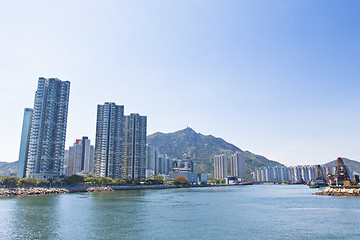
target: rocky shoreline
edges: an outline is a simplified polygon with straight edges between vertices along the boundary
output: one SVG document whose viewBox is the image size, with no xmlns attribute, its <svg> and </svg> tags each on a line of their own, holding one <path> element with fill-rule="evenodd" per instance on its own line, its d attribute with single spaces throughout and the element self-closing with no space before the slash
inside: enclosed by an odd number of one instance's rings
<svg viewBox="0 0 360 240">
<path fill-rule="evenodd" d="M 233 186 L 239 186 L 237 185 L 193 185 L 195 186 L 187 185 L 132 185 L 128 186 L 118 186 L 96 187 L 77 187 L 55 188 L 43 188 L 39 187 L 29 188 L 0 188 L 0 198 L 7 197 L 16 196 L 39 195 L 51 194 L 68 193 L 92 192 L 107 192 L 129 190 L 139 190 L 160 189 L 183 188 L 209 187 Z"/>
<path fill-rule="evenodd" d="M 156 189 L 181 188 L 182 187 L 203 187 L 201 186 L 185 186 L 163 185 L 139 185 L 135 186 L 122 186 L 100 187 L 83 187 L 61 188 L 43 188 L 39 187 L 31 188 L 0 188 L 0 198 L 6 197 L 17 196 L 39 195 L 54 194 L 66 193 L 89 192 L 108 192 L 124 190 L 133 190 Z M 331 188 L 315 193 L 315 195 L 340 196 L 360 196 L 360 188 Z"/>
<path fill-rule="evenodd" d="M 69 190 L 65 188 L 44 188 L 38 187 L 40 188 L 17 188 L 9 189 L 3 188 L 5 189 L 0 189 L 0 197 L 20 196 L 35 195 L 54 194 L 65 193 L 69 193 Z"/>
<path fill-rule="evenodd" d="M 331 188 L 315 193 L 315 195 L 320 195 L 337 196 L 360 196 L 360 189 L 356 188 Z"/>
<path fill-rule="evenodd" d="M 71 188 L 44 188 L 38 187 L 36 188 L 16 188 L 8 189 L 6 188 L 0 189 L 0 198 L 2 197 L 21 196 L 36 195 L 57 194 L 65 193 L 84 192 L 105 192 L 114 191 L 112 188 L 108 187 L 93 187 L 85 188 L 87 187 Z"/>
<path fill-rule="evenodd" d="M 121 186 L 99 187 L 80 187 L 58 188 L 43 188 L 39 187 L 29 188 L 0 188 L 0 198 L 5 197 L 17 196 L 40 195 L 53 194 L 68 193 L 91 192 L 107 192 L 125 190 L 132 190 L 155 189 L 163 189 L 185 187 L 191 187 L 189 186 L 185 186 L 163 185 L 139 185 L 135 186 Z"/>
</svg>

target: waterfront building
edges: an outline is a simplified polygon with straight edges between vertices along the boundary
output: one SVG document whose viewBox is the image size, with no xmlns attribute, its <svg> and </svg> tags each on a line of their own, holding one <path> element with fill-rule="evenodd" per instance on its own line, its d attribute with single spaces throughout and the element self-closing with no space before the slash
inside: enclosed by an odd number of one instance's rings
<svg viewBox="0 0 360 240">
<path fill-rule="evenodd" d="M 265 167 L 265 181 L 272 181 L 273 177 L 273 172 L 271 167 Z"/>
<path fill-rule="evenodd" d="M 325 179 L 328 180 L 327 175 L 327 167 L 325 165 L 321 165 L 322 170 L 325 176 Z M 355 177 L 355 176 L 354 175 L 354 177 Z"/>
<path fill-rule="evenodd" d="M 169 174 L 169 173 L 174 166 L 174 162 L 183 161 L 185 160 L 182 160 L 172 159 L 168 157 L 161 154 L 160 153 L 158 158 L 159 168 L 159 173 L 161 174 L 165 174 L 165 175 Z"/>
<path fill-rule="evenodd" d="M 63 169 L 66 174 L 67 172 L 69 157 L 69 151 L 67 148 L 64 153 L 64 162 Z"/>
<path fill-rule="evenodd" d="M 124 106 L 120 105 L 110 102 L 106 102 L 102 105 L 99 104 L 97 108 L 97 121 L 96 128 L 95 151 L 95 155 L 94 172 L 96 177 L 100 177 L 121 178 L 121 171 L 122 159 L 124 144 Z"/>
<path fill-rule="evenodd" d="M 76 174 L 80 175 L 92 173 L 93 172 L 94 164 L 94 146 L 90 144 L 90 139 L 87 138 L 89 137 L 82 137 L 82 139 L 77 139 L 74 144 L 74 145 L 69 147 L 69 154 L 68 159 L 67 174 L 72 175 L 72 174 Z"/>
<path fill-rule="evenodd" d="M 273 167 L 274 176 L 273 178 L 275 182 L 280 182 L 284 180 L 282 180 L 281 171 L 281 166 L 277 166 Z"/>
<path fill-rule="evenodd" d="M 170 179 L 173 180 L 178 176 L 183 176 L 187 178 L 191 184 L 197 184 L 198 182 L 198 173 L 196 172 L 170 172 L 169 175 Z"/>
<path fill-rule="evenodd" d="M 172 165 L 173 165 L 172 169 L 169 173 L 169 175 L 171 179 L 175 179 L 178 176 L 182 176 L 186 177 L 189 181 L 189 182 L 193 184 L 197 184 L 198 182 L 198 175 L 195 171 L 194 173 L 194 166 L 193 162 L 189 159 L 183 160 L 179 160 L 173 159 L 172 161 Z"/>
<path fill-rule="evenodd" d="M 277 166 L 273 167 L 269 166 L 267 167 L 262 167 L 257 169 L 252 172 L 254 180 L 257 181 L 265 181 L 274 182 L 289 181 L 289 168 L 285 166 Z"/>
<path fill-rule="evenodd" d="M 257 181 L 256 176 L 256 170 L 253 170 L 252 173 L 252 178 L 255 180 L 253 181 Z"/>
<path fill-rule="evenodd" d="M 302 177 L 305 182 L 310 181 L 311 179 L 309 175 L 309 167 L 308 165 L 305 165 L 300 167 L 301 169 L 301 173 Z"/>
<path fill-rule="evenodd" d="M 26 166 L 28 154 L 29 141 L 30 135 L 31 121 L 33 110 L 34 109 L 29 108 L 25 108 L 24 111 L 23 123 L 22 128 L 21 138 L 18 163 L 17 173 L 17 177 L 22 178 L 24 178 L 26 174 Z"/>
<path fill-rule="evenodd" d="M 264 167 L 264 181 L 274 181 L 274 171 L 273 167 L 267 166 L 269 167 Z"/>
<path fill-rule="evenodd" d="M 184 160 L 180 160 L 174 159 L 172 163 L 172 171 L 185 172 L 194 172 L 194 163 L 189 159 Z"/>
<path fill-rule="evenodd" d="M 317 167 L 316 165 L 313 165 L 309 166 L 309 174 L 308 172 L 310 180 L 314 180 L 316 179 L 316 175 Z"/>
<path fill-rule="evenodd" d="M 231 155 L 230 164 L 230 172 L 231 176 L 235 176 L 239 178 L 244 179 L 246 178 L 246 171 L 245 160 L 245 156 L 243 152 L 241 152 L 237 151 L 235 154 Z"/>
<path fill-rule="evenodd" d="M 257 179 L 256 177 L 257 181 L 261 181 L 261 172 L 260 168 L 258 169 L 257 170 Z"/>
<path fill-rule="evenodd" d="M 70 83 L 69 81 L 62 81 L 56 78 L 50 78 L 48 79 L 40 77 L 38 81 L 37 92 L 36 90 L 33 111 L 31 122 L 30 135 L 27 162 L 26 165 L 26 176 L 30 177 L 50 179 L 57 178 L 64 173 L 63 168 L 64 158 L 65 142 L 67 123 Z"/>
<path fill-rule="evenodd" d="M 217 179 L 225 179 L 225 178 L 227 175 L 227 156 L 224 154 L 220 154 L 222 155 L 216 155 L 214 158 L 214 178 Z"/>
<path fill-rule="evenodd" d="M 307 182 L 316 179 L 316 173 L 317 165 L 296 165 L 298 166 L 285 167 L 287 166 L 263 167 L 257 169 L 252 172 L 254 180 L 257 181 L 269 181 L 280 182 L 284 181 L 297 182 L 303 181 Z M 324 165 L 322 165 L 323 172 L 326 172 L 326 169 Z"/>
<path fill-rule="evenodd" d="M 124 127 L 124 149 L 123 153 L 122 174 L 122 178 L 133 180 L 140 180 L 145 178 L 146 164 L 146 148 L 147 126 L 147 116 L 141 116 L 138 114 L 130 114 L 129 116 L 125 116 Z"/>
<path fill-rule="evenodd" d="M 289 170 L 286 166 L 282 166 L 280 169 L 281 182 L 282 181 L 289 181 Z"/>
<path fill-rule="evenodd" d="M 290 179 L 291 182 L 299 182 L 303 180 L 302 173 L 302 168 L 299 164 L 298 166 L 291 166 L 289 167 L 290 175 L 291 176 Z"/>
<path fill-rule="evenodd" d="M 261 168 L 260 173 L 261 171 L 261 181 L 266 181 L 265 168 Z"/>
<path fill-rule="evenodd" d="M 200 174 L 200 179 L 199 180 L 201 184 L 206 184 L 207 182 L 207 174 Z"/>
<path fill-rule="evenodd" d="M 147 145 L 146 148 L 146 170 L 148 173 L 148 170 L 154 172 L 154 174 L 155 176 L 158 171 L 157 167 L 156 169 L 156 164 L 158 160 L 158 152 L 155 146 L 149 145 Z"/>
<path fill-rule="evenodd" d="M 294 168 L 292 167 L 287 168 L 289 169 L 289 180 L 290 182 L 294 182 Z"/>
<path fill-rule="evenodd" d="M 157 175 L 162 174 L 168 174 L 169 170 L 168 166 L 166 163 L 167 161 L 167 159 L 164 154 L 159 154 L 157 160 Z M 167 165 L 167 169 L 166 171 L 166 166 Z"/>
<path fill-rule="evenodd" d="M 153 176 L 160 175 L 168 175 L 171 170 L 173 166 L 173 162 L 176 161 L 182 161 L 176 159 L 170 158 L 163 154 L 160 154 L 158 150 L 154 146 L 150 145 L 147 145 L 146 152 L 146 173 L 147 171 L 146 177 L 149 177 L 152 172 Z"/>
</svg>

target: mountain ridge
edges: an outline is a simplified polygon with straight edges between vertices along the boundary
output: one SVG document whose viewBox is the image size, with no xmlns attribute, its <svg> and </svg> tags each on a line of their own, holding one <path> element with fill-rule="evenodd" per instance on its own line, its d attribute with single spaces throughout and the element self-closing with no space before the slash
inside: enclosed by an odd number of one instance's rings
<svg viewBox="0 0 360 240">
<path fill-rule="evenodd" d="M 237 151 L 245 153 L 245 158 L 247 170 L 247 177 L 251 179 L 251 171 L 256 168 L 264 166 L 283 166 L 283 164 L 266 158 L 266 157 L 256 154 L 254 154 L 249 151 L 244 151 L 235 145 L 226 141 L 222 138 L 211 135 L 204 135 L 195 131 L 192 128 L 188 127 L 187 128 L 170 133 L 165 133 L 157 132 L 148 136 L 148 143 L 155 146 L 162 154 L 166 154 L 171 157 L 182 159 L 185 157 L 191 157 L 195 164 L 195 170 L 200 173 L 208 173 L 211 177 L 213 174 L 213 160 L 214 156 L 223 153 L 229 156 Z"/>
<path fill-rule="evenodd" d="M 10 175 L 8 174 L 13 173 L 17 172 L 17 169 L 18 161 L 13 161 L 15 162 L 0 162 L 0 176 L 3 175 Z"/>
</svg>

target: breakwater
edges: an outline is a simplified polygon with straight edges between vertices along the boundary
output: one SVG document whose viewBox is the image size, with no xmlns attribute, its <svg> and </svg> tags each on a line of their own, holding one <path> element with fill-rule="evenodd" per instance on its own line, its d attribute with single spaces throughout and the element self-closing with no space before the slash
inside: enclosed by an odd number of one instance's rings
<svg viewBox="0 0 360 240">
<path fill-rule="evenodd" d="M 157 189 L 181 188 L 184 187 L 199 187 L 197 186 L 187 186 L 165 185 L 137 185 L 135 186 L 118 186 L 96 187 L 78 187 L 56 188 L 43 188 L 39 187 L 33 188 L 4 188 L 0 189 L 0 198 L 3 197 L 19 196 L 36 195 L 54 194 L 65 193 L 93 192 L 108 192 L 112 191 L 131 190 Z"/>
<path fill-rule="evenodd" d="M 319 192 L 315 193 L 317 195 L 321 195 L 338 196 L 360 196 L 360 189 L 358 188 L 333 188 L 331 187 L 327 189 Z"/>
<path fill-rule="evenodd" d="M 0 197 L 18 196 L 35 195 L 54 194 L 65 193 L 69 193 L 69 190 L 65 188 L 42 188 L 38 187 L 40 188 L 19 188 L 5 189 L 7 188 L 0 189 Z"/>
</svg>

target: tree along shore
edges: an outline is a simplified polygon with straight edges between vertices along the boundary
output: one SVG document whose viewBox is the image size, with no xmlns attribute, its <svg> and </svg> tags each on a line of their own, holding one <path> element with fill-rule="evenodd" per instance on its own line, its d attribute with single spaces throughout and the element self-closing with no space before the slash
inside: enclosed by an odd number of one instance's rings
<svg viewBox="0 0 360 240">
<path fill-rule="evenodd" d="M 58 180 L 49 180 L 30 178 L 19 178 L 12 176 L 6 176 L 0 177 L 0 197 L 36 195 L 64 193 L 81 192 L 98 192 L 122 190 L 158 189 L 184 187 L 190 187 L 190 182 L 184 177 L 178 177 L 171 181 L 165 181 L 162 176 L 157 176 L 152 179 L 148 179 L 141 181 L 133 181 L 122 179 L 112 179 L 108 177 L 103 177 L 97 178 L 93 176 L 86 176 L 73 175 L 64 177 Z"/>
</svg>

